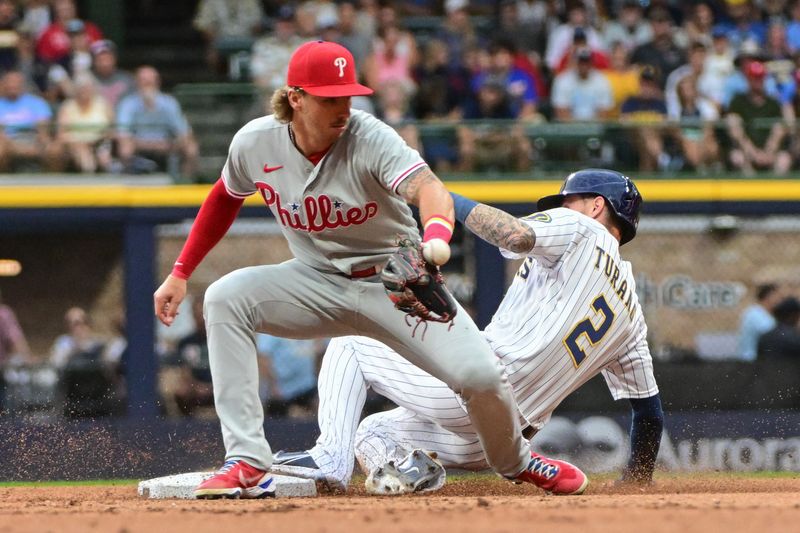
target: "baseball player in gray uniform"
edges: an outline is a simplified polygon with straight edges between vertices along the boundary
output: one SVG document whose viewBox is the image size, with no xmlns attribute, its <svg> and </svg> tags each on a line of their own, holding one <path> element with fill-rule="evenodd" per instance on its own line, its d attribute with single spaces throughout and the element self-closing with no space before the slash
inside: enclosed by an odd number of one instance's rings
<svg viewBox="0 0 800 533">
<path fill-rule="evenodd" d="M 509 377 L 519 408 L 519 416 L 530 437 L 543 426 L 564 398 L 596 374 L 602 372 L 614 399 L 629 398 L 633 411 L 631 458 L 623 476 L 625 480 L 650 481 L 661 436 L 663 417 L 647 341 L 647 329 L 637 297 L 631 265 L 620 258 L 619 247 L 635 237 L 641 197 L 630 179 L 614 171 L 588 168 L 568 176 L 559 194 L 539 200 L 540 213 L 521 219 L 455 195 L 456 217 L 477 235 L 498 246 L 506 257 L 525 259 L 484 334 Z M 315 478 L 341 490 L 350 481 L 355 455 L 364 470 L 372 473 L 367 486 L 378 493 L 437 489 L 443 482 L 444 469 L 429 461 L 430 470 L 412 456 L 417 449 L 436 452 L 441 465 L 480 470 L 487 467 L 469 416 L 458 396 L 436 378 L 408 363 L 387 347 L 373 339 L 350 337 L 331 340 L 319 376 L 321 437 L 309 452 L 277 453 L 275 471 Z M 368 387 L 397 403 L 398 408 L 359 420 Z M 510 252 L 513 237 L 522 233 L 521 227 L 535 233 L 535 244 L 521 252 Z M 393 475 L 401 481 L 386 480 Z"/>
<path fill-rule="evenodd" d="M 350 96 L 371 94 L 371 89 L 357 83 L 353 57 L 342 45 L 315 40 L 298 47 L 288 65 L 287 86 L 275 92 L 272 99 L 274 114 L 248 122 L 234 137 L 220 178 L 204 201 L 173 271 L 153 295 L 156 317 L 170 325 L 186 292 L 187 277 L 230 227 L 247 195 L 259 194 L 281 227 L 295 258 L 281 264 L 238 269 L 215 282 L 206 291 L 204 308 L 216 410 L 220 419 L 226 454 L 224 467 L 194 490 L 197 498 L 243 497 L 254 498 L 274 495 L 274 481 L 269 471 L 273 458 L 263 430 L 263 410 L 258 393 L 255 331 L 288 338 L 330 337 L 360 334 L 381 341 L 414 365 L 439 378 L 462 398 L 487 460 L 498 473 L 512 479 L 539 484 L 564 493 L 582 491 L 587 479 L 578 469 L 564 463 L 558 476 L 543 476 L 531 466 L 535 459 L 522 435 L 511 388 L 492 351 L 463 309 L 452 324 L 431 323 L 421 336 L 389 300 L 377 274 L 397 247 L 398 236 L 421 241 L 408 203 L 418 206 L 424 228 L 423 245 L 433 239 L 450 240 L 454 216 L 451 196 L 415 150 L 408 147 L 394 130 L 369 114 L 350 109 Z"/>
</svg>

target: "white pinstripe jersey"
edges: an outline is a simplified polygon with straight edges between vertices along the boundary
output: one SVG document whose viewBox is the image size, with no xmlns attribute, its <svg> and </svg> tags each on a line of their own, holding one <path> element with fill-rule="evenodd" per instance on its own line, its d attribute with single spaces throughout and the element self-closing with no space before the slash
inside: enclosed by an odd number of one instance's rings
<svg viewBox="0 0 800 533">
<path fill-rule="evenodd" d="M 630 263 L 620 259 L 618 242 L 603 225 L 587 216 L 566 208 L 556 208 L 524 218 L 537 234 L 534 249 L 525 256 L 502 250 L 503 255 L 509 258 L 526 257 L 499 308 L 485 332 L 486 338 L 505 366 L 522 414 L 533 427 L 538 429 L 548 421 L 551 413 L 563 399 L 601 370 L 614 399 L 650 397 L 658 392 L 652 369 L 652 361 L 646 339 L 647 329 L 635 290 L 635 283 Z"/>
<path fill-rule="evenodd" d="M 420 240 L 417 225 L 405 200 L 396 192 L 399 184 L 416 170 L 427 165 L 417 151 L 410 148 L 392 128 L 368 113 L 353 109 L 346 130 L 317 164 L 312 164 L 294 145 L 289 135 L 288 125 L 278 121 L 271 115 L 253 120 L 239 130 L 232 141 L 221 177 L 229 194 L 240 198 L 259 193 L 281 226 L 293 254 L 303 263 L 323 271 L 345 273 L 383 264 L 397 248 L 398 235 Z"/>
</svg>

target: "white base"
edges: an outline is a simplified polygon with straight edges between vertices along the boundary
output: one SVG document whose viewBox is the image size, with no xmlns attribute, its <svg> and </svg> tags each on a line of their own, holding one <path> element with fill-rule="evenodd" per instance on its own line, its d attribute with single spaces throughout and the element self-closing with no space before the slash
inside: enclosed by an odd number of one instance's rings
<svg viewBox="0 0 800 533">
<path fill-rule="evenodd" d="M 141 481 L 138 486 L 138 494 L 149 499 L 195 499 L 194 490 L 200 483 L 214 474 L 213 472 L 193 472 L 173 475 Z M 312 497 L 317 496 L 316 483 L 312 480 L 280 475 L 273 475 L 276 486 L 276 497 Z"/>
</svg>

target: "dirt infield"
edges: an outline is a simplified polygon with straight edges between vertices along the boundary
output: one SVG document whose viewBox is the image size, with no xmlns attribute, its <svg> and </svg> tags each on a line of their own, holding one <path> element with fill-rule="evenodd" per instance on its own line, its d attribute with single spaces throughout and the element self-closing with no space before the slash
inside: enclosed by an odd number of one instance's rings
<svg viewBox="0 0 800 533">
<path fill-rule="evenodd" d="M 59 532 L 97 531 L 126 533 L 171 531 L 198 533 L 208 531 L 237 532 L 256 527 L 263 532 L 420 532 L 432 533 L 481 531 L 517 533 L 524 531 L 565 532 L 604 531 L 626 533 L 693 531 L 735 533 L 739 532 L 796 531 L 800 528 L 800 476 L 769 479 L 711 475 L 660 479 L 657 485 L 644 489 L 621 489 L 608 484 L 596 483 L 581 497 L 549 497 L 529 486 L 516 486 L 490 476 L 463 478 L 450 483 L 437 494 L 378 498 L 364 495 L 357 487 L 348 495 L 326 495 L 317 498 L 237 501 L 210 501 L 146 500 L 136 496 L 136 485 L 96 486 L 56 486 L 0 488 L 0 532 L 14 531 Z"/>
</svg>

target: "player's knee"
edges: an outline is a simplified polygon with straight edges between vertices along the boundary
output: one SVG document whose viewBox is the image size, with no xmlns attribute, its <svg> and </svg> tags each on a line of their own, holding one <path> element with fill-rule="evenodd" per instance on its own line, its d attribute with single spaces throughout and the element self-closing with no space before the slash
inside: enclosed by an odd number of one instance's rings
<svg viewBox="0 0 800 533">
<path fill-rule="evenodd" d="M 355 443 L 354 448 L 356 460 L 363 472 L 369 472 L 378 467 L 382 466 L 387 460 L 387 449 L 394 447 L 387 444 L 389 440 L 385 426 L 381 421 L 383 413 L 377 413 L 364 418 L 360 423 L 355 434 Z"/>
<path fill-rule="evenodd" d="M 469 362 L 462 365 L 455 371 L 451 385 L 454 390 L 465 393 L 469 392 L 474 393 L 479 393 L 498 390 L 502 385 L 504 378 L 504 374 L 501 369 L 500 365 L 497 361 L 485 362 Z"/>
<path fill-rule="evenodd" d="M 208 323 L 223 317 L 227 317 L 235 311 L 237 300 L 236 296 L 237 292 L 238 282 L 229 275 L 227 275 L 214 282 L 207 288 L 204 298 L 204 317 Z"/>
</svg>

